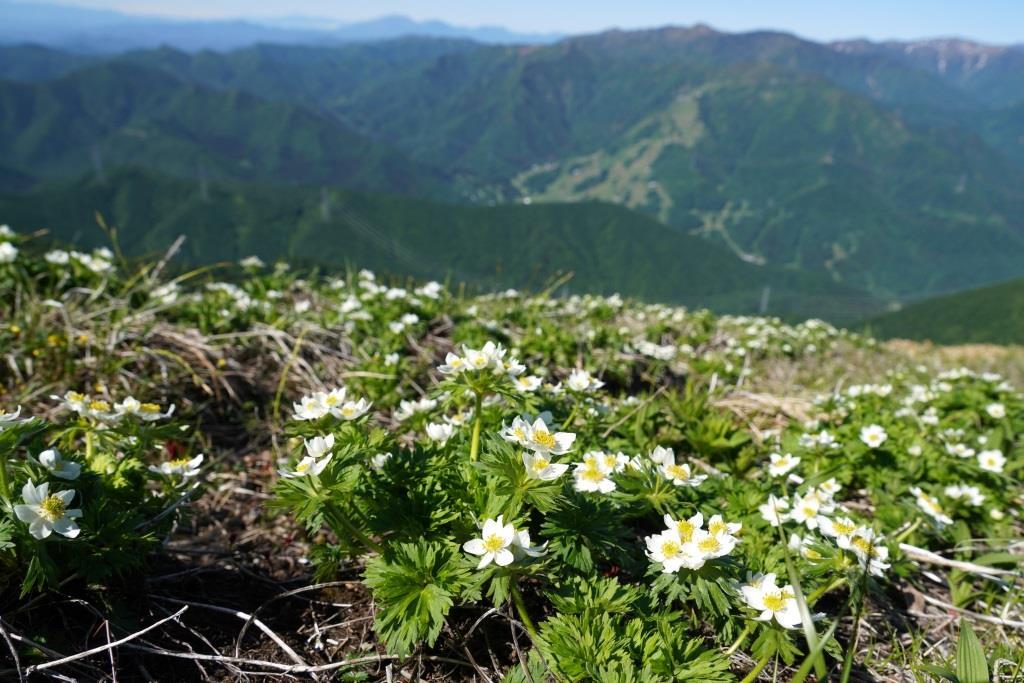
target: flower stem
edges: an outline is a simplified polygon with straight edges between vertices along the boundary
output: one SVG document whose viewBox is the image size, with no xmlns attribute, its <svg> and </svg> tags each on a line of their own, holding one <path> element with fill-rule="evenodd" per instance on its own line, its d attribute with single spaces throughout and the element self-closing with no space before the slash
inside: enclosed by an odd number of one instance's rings
<svg viewBox="0 0 1024 683">
<path fill-rule="evenodd" d="M 0 457 L 0 496 L 2 496 L 5 502 L 9 502 L 11 499 L 11 495 L 7 472 L 7 454 L 3 453 Z"/>
<path fill-rule="evenodd" d="M 751 683 L 756 680 L 760 673 L 767 665 L 771 659 L 771 655 L 765 655 L 756 665 L 742 681 L 741 683 Z"/>
<path fill-rule="evenodd" d="M 475 462 L 477 461 L 479 454 L 480 440 L 482 420 L 482 395 L 479 391 L 475 391 L 474 416 L 474 422 L 471 440 L 470 461 Z"/>
<path fill-rule="evenodd" d="M 334 520 L 367 549 L 383 555 L 384 547 L 369 537 L 349 520 L 347 515 L 339 508 L 333 504 L 328 504 L 327 506 L 330 519 Z"/>
<path fill-rule="evenodd" d="M 527 631 L 535 643 L 539 639 L 537 630 L 526 609 L 525 603 L 517 584 L 513 581 L 511 587 L 511 594 L 512 600 L 523 623 Z"/>
<path fill-rule="evenodd" d="M 753 622 L 748 622 L 738 637 L 725 653 L 728 656 L 732 655 L 742 644 L 753 630 Z"/>
<path fill-rule="evenodd" d="M 807 602 L 809 606 L 823 595 L 837 588 L 846 582 L 845 577 L 839 577 L 831 583 L 816 590 L 807 597 Z"/>
</svg>

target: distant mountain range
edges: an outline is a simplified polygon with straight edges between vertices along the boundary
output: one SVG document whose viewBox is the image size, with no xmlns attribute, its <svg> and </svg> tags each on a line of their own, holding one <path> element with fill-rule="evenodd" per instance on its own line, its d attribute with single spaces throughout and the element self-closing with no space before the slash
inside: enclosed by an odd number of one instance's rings
<svg viewBox="0 0 1024 683">
<path fill-rule="evenodd" d="M 466 205 L 592 203 L 617 204 L 655 219 L 635 226 L 664 225 L 658 233 L 700 238 L 732 254 L 735 263 L 763 272 L 766 285 L 785 271 L 840 286 L 847 298 L 875 302 L 912 301 L 1024 276 L 1024 49 L 946 40 L 903 43 L 844 42 L 821 44 L 774 32 L 728 34 L 699 26 L 645 31 L 615 31 L 535 45 L 487 45 L 460 38 L 416 37 L 325 46 L 262 44 L 235 50 L 191 52 L 161 47 L 106 56 L 21 45 L 0 48 L 0 189 L 43 192 L 86 173 L 103 182 L 112 169 L 128 164 L 194 183 L 247 183 L 291 197 L 292 188 L 340 188 Z"/>
<path fill-rule="evenodd" d="M 465 39 L 483 43 L 510 43 L 523 44 L 550 43 L 564 37 L 558 34 L 518 33 L 497 26 L 461 27 L 438 21 L 415 21 L 407 17 L 394 15 L 361 22 L 344 23 L 319 17 L 287 17 L 258 20 L 216 20 L 190 21 L 55 4 L 4 1 L 0 2 L 0 44 L 32 43 L 75 52 L 108 54 L 130 50 L 167 46 L 186 51 L 235 49 L 261 43 L 323 45 L 390 39 L 407 36 L 423 36 Z"/>
</svg>

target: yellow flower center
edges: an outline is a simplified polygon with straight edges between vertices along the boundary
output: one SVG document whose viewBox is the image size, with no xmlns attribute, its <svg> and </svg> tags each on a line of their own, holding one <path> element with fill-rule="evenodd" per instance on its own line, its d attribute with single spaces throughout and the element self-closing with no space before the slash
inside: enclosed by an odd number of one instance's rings
<svg viewBox="0 0 1024 683">
<path fill-rule="evenodd" d="M 534 459 L 533 466 L 534 471 L 538 472 L 542 471 L 547 468 L 551 463 L 543 457 L 539 456 Z"/>
<path fill-rule="evenodd" d="M 550 432 L 543 430 L 536 430 L 533 435 L 533 440 L 542 447 L 550 449 L 556 446 L 557 442 L 554 436 Z"/>
<path fill-rule="evenodd" d="M 43 500 L 40 506 L 40 515 L 50 522 L 55 522 L 63 517 L 66 511 L 66 505 L 63 500 L 56 495 L 50 495 Z"/>
<path fill-rule="evenodd" d="M 355 414 L 356 410 L 353 406 L 349 405 L 345 405 L 341 410 L 342 414 L 347 417 Z"/>
<path fill-rule="evenodd" d="M 174 467 L 185 468 L 188 464 L 190 459 L 182 457 L 177 459 L 171 460 L 169 464 Z"/>
<path fill-rule="evenodd" d="M 681 553 L 682 549 L 680 544 L 674 541 L 670 540 L 663 543 L 662 548 L 662 554 L 667 558 L 675 557 Z"/>
<path fill-rule="evenodd" d="M 311 467 L 311 462 L 307 460 L 302 460 L 296 467 L 296 472 L 300 473 L 304 473 Z"/>
<path fill-rule="evenodd" d="M 484 547 L 486 551 L 492 553 L 496 552 L 504 547 L 505 543 L 503 539 L 500 536 L 491 534 L 483 539 Z"/>
<path fill-rule="evenodd" d="M 671 479 L 689 479 L 690 475 L 690 471 L 687 465 L 670 464 L 665 469 Z"/>
<path fill-rule="evenodd" d="M 781 592 L 776 594 L 766 594 L 763 599 L 766 608 L 774 612 L 780 611 L 784 609 L 786 601 L 785 597 Z"/>
<path fill-rule="evenodd" d="M 142 403 L 139 408 L 140 412 L 151 413 L 160 413 L 160 405 L 153 403 Z"/>
<path fill-rule="evenodd" d="M 104 400 L 94 400 L 89 403 L 89 409 L 95 411 L 100 412 L 104 412 L 109 411 L 110 407 L 109 403 Z"/>
<path fill-rule="evenodd" d="M 324 403 L 328 406 L 332 406 L 336 405 L 338 401 L 338 396 L 329 395 L 324 399 Z"/>
<path fill-rule="evenodd" d="M 871 557 L 878 555 L 878 550 L 871 541 L 861 536 L 856 536 L 851 541 L 852 545 L 853 545 L 867 556 Z"/>
<path fill-rule="evenodd" d="M 596 464 L 588 464 L 583 470 L 581 475 L 583 479 L 593 482 L 599 482 L 605 480 L 605 475 Z"/>
<path fill-rule="evenodd" d="M 686 520 L 680 520 L 676 522 L 677 531 L 683 542 L 688 542 L 692 540 L 694 530 L 694 525 Z"/>
<path fill-rule="evenodd" d="M 848 535 L 852 533 L 856 530 L 856 526 L 854 524 L 843 521 L 833 521 L 833 527 L 837 534 L 844 535 Z"/>
<path fill-rule="evenodd" d="M 709 532 L 713 535 L 718 535 L 727 532 L 728 528 L 727 524 L 721 520 L 715 520 L 710 522 L 708 528 Z"/>
<path fill-rule="evenodd" d="M 479 356 L 473 359 L 473 363 L 477 368 L 481 368 L 487 365 L 487 357 Z"/>
<path fill-rule="evenodd" d="M 698 548 L 701 552 L 708 553 L 718 552 L 721 548 L 721 544 L 716 536 L 709 536 L 698 542 Z"/>
<path fill-rule="evenodd" d="M 75 402 L 80 402 L 84 401 L 85 397 L 83 394 L 76 392 L 72 391 L 68 393 L 68 400 Z"/>
<path fill-rule="evenodd" d="M 817 516 L 817 509 L 813 506 L 803 506 L 802 511 L 805 517 L 810 518 Z"/>
</svg>

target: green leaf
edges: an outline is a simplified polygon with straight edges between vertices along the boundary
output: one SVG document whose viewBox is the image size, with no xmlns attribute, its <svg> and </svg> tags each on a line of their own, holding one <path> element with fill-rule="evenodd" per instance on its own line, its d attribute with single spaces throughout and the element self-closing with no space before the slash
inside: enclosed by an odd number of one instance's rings
<svg viewBox="0 0 1024 683">
<path fill-rule="evenodd" d="M 986 657 L 980 642 L 967 620 L 962 618 L 957 648 L 956 673 L 960 683 L 989 683 L 990 679 Z"/>
</svg>

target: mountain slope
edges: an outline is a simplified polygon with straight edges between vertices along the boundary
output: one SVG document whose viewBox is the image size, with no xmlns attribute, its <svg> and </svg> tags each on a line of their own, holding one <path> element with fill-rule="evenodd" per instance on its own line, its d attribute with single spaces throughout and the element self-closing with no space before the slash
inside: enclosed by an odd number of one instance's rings
<svg viewBox="0 0 1024 683">
<path fill-rule="evenodd" d="M 97 210 L 119 229 L 119 240 L 129 254 L 165 250 L 181 233 L 189 237 L 181 253 L 191 264 L 233 260 L 254 252 L 268 260 L 280 256 L 309 264 L 364 266 L 423 277 L 451 277 L 481 286 L 542 288 L 557 273 L 572 271 L 571 290 L 634 295 L 725 311 L 752 312 L 759 306 L 765 285 L 771 287 L 768 310 L 791 317 L 824 316 L 834 320 L 848 320 L 878 310 L 879 303 L 866 294 L 807 273 L 743 263 L 721 247 L 670 230 L 647 217 L 621 207 L 597 203 L 483 207 L 450 205 L 341 190 L 212 183 L 204 195 L 194 182 L 165 178 L 146 171 L 118 170 L 104 184 L 91 179 L 62 183 L 32 194 L 0 195 L 0 216 L 20 230 L 48 229 L 55 238 L 87 245 L 101 245 L 106 238 L 93 224 Z"/>
<path fill-rule="evenodd" d="M 92 66 L 52 81 L 34 84 L 0 83 L 0 152 L 6 166 L 37 178 L 74 176 L 103 165 L 144 164 L 160 170 L 189 177 L 204 176 L 282 182 L 343 184 L 357 188 L 390 188 L 397 193 L 407 192 L 446 196 L 450 191 L 445 176 L 354 133 L 342 124 L 292 104 L 266 101 L 247 93 L 211 90 L 179 79 L 165 72 L 120 62 Z"/>
<path fill-rule="evenodd" d="M 644 211 L 679 229 L 719 242 L 750 261 L 811 269 L 891 299 L 946 292 L 1020 275 L 1024 250 L 1024 169 L 957 122 L 980 105 L 938 75 L 885 54 L 857 54 L 775 33 L 731 35 L 700 28 L 612 32 L 533 47 L 448 46 L 433 53 L 422 42 L 414 52 L 407 43 L 352 47 L 338 52 L 303 48 L 257 48 L 227 55 L 148 54 L 131 56 L 211 87 L 240 88 L 264 97 L 303 101 L 429 166 L 442 167 L 477 188 L 465 195 L 477 200 L 574 201 L 600 199 Z M 1012 137 L 1016 119 L 978 118 L 977 128 L 993 139 Z"/>
<path fill-rule="evenodd" d="M 979 343 L 1024 344 L 1024 278 L 1000 284 L 927 300 L 909 305 L 900 310 L 870 319 L 863 324 L 872 334 L 884 338 L 902 338 L 931 341 L 942 344 Z"/>
</svg>

